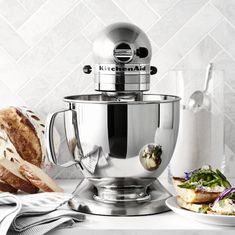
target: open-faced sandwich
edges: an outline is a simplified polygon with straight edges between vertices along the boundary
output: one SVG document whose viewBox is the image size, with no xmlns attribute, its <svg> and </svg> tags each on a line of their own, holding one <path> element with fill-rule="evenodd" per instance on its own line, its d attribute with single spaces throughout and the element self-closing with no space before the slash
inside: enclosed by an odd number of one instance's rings
<svg viewBox="0 0 235 235">
<path fill-rule="evenodd" d="M 235 215 L 235 188 L 229 188 L 231 189 L 227 189 L 219 195 L 219 197 L 215 200 L 213 204 L 210 205 L 210 210 L 207 211 L 208 214 L 212 214 L 229 215 Z"/>
<path fill-rule="evenodd" d="M 185 173 L 185 178 L 173 177 L 173 182 L 175 189 L 177 193 L 177 202 L 180 207 L 196 212 L 207 213 L 208 210 L 213 211 L 217 204 L 214 204 L 214 201 L 218 199 L 226 190 L 231 188 L 231 185 L 224 175 L 218 170 L 212 170 L 210 166 L 203 166 L 202 168 L 192 171 Z M 212 203 L 213 204 L 215 206 L 211 207 Z"/>
</svg>

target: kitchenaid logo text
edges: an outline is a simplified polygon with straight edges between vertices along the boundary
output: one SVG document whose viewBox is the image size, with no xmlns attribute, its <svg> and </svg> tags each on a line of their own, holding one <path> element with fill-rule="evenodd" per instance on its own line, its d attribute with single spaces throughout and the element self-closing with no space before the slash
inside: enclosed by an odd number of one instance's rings
<svg viewBox="0 0 235 235">
<path fill-rule="evenodd" d="M 133 72 L 136 71 L 146 71 L 146 66 L 137 65 L 129 67 L 125 67 L 111 66 L 103 65 L 99 65 L 99 71 L 111 71 L 118 72 L 133 71 Z"/>
</svg>

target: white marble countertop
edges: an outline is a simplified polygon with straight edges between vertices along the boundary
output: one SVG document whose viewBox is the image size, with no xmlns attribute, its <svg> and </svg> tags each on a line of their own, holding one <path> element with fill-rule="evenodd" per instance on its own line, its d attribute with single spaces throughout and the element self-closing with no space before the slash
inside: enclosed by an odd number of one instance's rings
<svg viewBox="0 0 235 235">
<path fill-rule="evenodd" d="M 209 234 L 218 235 L 222 234 L 231 235 L 235 235 L 235 227 L 218 226 L 205 224 L 197 222 L 191 219 L 180 216 L 171 211 L 163 213 L 153 215 L 143 216 L 121 217 L 108 216 L 86 215 L 86 221 L 78 224 L 74 227 L 66 229 L 57 230 L 48 234 L 53 235 L 73 235 L 77 234 L 88 235 L 103 235 L 110 234 L 115 235 L 119 234 L 124 235 L 138 235 L 142 234 L 147 235 L 153 234 L 162 235 L 166 235 L 171 234 L 178 235 L 183 234 L 184 231 L 188 235 L 211 235 Z M 79 180 L 60 180 L 59 183 L 65 190 L 67 192 L 72 192 Z M 170 191 L 172 191 L 172 187 L 163 179 L 162 182 L 165 187 Z"/>
</svg>

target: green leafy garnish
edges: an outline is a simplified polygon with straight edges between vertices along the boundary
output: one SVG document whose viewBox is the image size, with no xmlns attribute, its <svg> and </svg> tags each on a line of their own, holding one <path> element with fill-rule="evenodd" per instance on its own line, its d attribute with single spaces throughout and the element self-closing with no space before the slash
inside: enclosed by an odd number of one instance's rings
<svg viewBox="0 0 235 235">
<path fill-rule="evenodd" d="M 201 168 L 197 170 L 193 171 L 189 179 L 178 186 L 178 187 L 183 188 L 190 189 L 194 189 L 202 187 L 208 187 L 213 188 L 217 186 L 222 186 L 225 188 L 229 188 L 232 186 L 231 185 L 224 175 L 217 169 L 214 171 L 209 167 L 205 168 Z"/>
<path fill-rule="evenodd" d="M 221 208 L 225 207 L 225 199 L 221 200 L 218 202 L 220 207 L 223 207 Z"/>
<path fill-rule="evenodd" d="M 181 188 L 191 189 L 195 189 L 197 187 L 189 182 L 185 182 L 179 185 L 177 186 Z"/>
<path fill-rule="evenodd" d="M 207 214 L 207 211 L 211 209 L 210 208 L 209 206 L 207 206 L 199 208 L 198 212 L 201 213 Z"/>
</svg>

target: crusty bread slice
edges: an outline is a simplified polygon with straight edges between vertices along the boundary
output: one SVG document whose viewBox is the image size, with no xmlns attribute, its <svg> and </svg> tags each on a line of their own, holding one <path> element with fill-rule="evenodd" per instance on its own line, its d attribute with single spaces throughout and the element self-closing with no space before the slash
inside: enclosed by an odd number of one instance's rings
<svg viewBox="0 0 235 235">
<path fill-rule="evenodd" d="M 231 213 L 220 212 L 216 212 L 211 210 L 206 213 L 208 214 L 221 215 L 233 215 L 234 217 L 235 213 L 235 212 Z"/>
<path fill-rule="evenodd" d="M 173 184 L 177 194 L 179 196 L 186 202 L 193 203 L 208 203 L 212 202 L 219 196 L 221 192 L 207 192 L 202 190 L 196 189 L 198 190 L 193 189 L 189 189 L 177 187 L 184 182 L 184 180 L 185 179 L 177 177 L 173 177 Z"/>
<path fill-rule="evenodd" d="M 179 206 L 185 209 L 196 212 L 200 212 L 200 210 L 201 210 L 208 207 L 208 204 L 202 204 L 192 203 L 186 202 L 179 196 L 177 196 L 177 202 Z"/>
<path fill-rule="evenodd" d="M 18 165 L 16 162 L 12 162 L 4 158 L 1 158 L 0 161 L 0 179 L 15 188 L 23 191 L 29 193 L 36 193 L 38 190 L 38 188 L 31 184 L 24 176 L 20 174 Z"/>
<path fill-rule="evenodd" d="M 179 196 L 177 196 L 177 204 L 181 207 L 188 210 L 200 213 L 202 209 L 202 211 L 207 208 L 209 204 L 202 203 L 204 204 L 196 203 L 192 203 L 186 202 Z M 219 212 L 213 211 L 211 208 L 205 212 L 208 214 L 221 215 L 235 215 L 235 212 L 233 213 Z"/>
<path fill-rule="evenodd" d="M 22 161 L 21 163 L 20 161 L 20 166 L 19 170 L 22 175 L 27 178 L 30 182 L 41 190 L 45 192 L 63 192 L 63 189 L 58 186 L 53 179 L 46 174 L 43 170 L 36 166 L 26 161 Z"/>
<path fill-rule="evenodd" d="M 17 191 L 18 190 L 5 182 L 1 180 L 0 181 L 0 192 L 5 192 L 16 193 Z"/>
<path fill-rule="evenodd" d="M 27 117 L 19 110 L 13 107 L 9 108 L 0 110 L 0 127 L 6 132 L 9 139 L 12 143 L 18 153 L 23 159 L 28 161 L 38 166 L 40 166 L 42 162 L 42 153 L 41 144 L 35 128 Z"/>
</svg>

